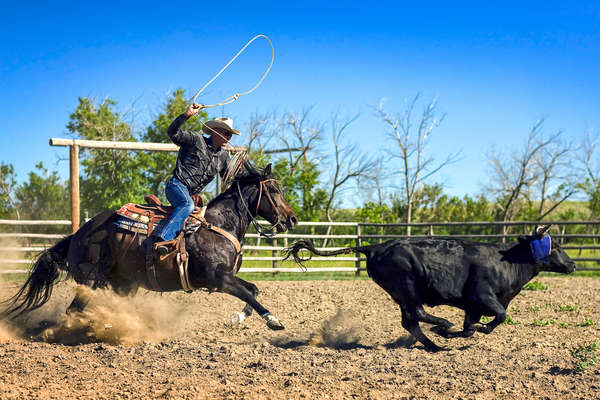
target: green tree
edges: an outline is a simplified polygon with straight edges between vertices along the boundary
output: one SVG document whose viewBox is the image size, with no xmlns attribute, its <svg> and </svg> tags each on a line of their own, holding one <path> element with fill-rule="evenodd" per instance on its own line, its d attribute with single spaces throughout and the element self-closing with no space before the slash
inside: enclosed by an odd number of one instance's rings
<svg viewBox="0 0 600 400">
<path fill-rule="evenodd" d="M 0 162 L 0 218 L 8 219 L 10 217 L 20 219 L 19 214 L 14 202 L 14 188 L 16 183 L 15 179 L 14 168 L 12 164 L 5 164 L 4 162 Z"/>
<path fill-rule="evenodd" d="M 291 169 L 289 162 L 286 158 L 281 158 L 274 164 L 274 173 L 286 195 L 286 199 L 297 214 L 300 220 L 309 221 L 318 221 L 325 217 L 324 211 L 328 199 L 328 195 L 326 191 L 318 186 L 320 173 L 316 163 L 300 159 L 295 169 Z"/>
<path fill-rule="evenodd" d="M 105 209 L 118 208 L 124 203 L 134 201 L 140 201 L 147 190 L 140 161 L 135 152 L 115 149 L 84 149 L 82 153 L 82 163 L 84 173 L 81 180 L 81 189 L 82 210 L 87 210 L 93 215 Z M 101 104 L 96 104 L 91 98 L 79 98 L 79 104 L 71 116 L 66 128 L 77 137 L 82 139 L 120 141 L 136 141 L 129 123 L 123 121 L 130 113 L 121 114 L 115 110 L 116 102 L 110 99 L 105 99 Z"/>
<path fill-rule="evenodd" d="M 139 152 L 138 158 L 142 166 L 143 174 L 149 192 L 164 198 L 164 185 L 168 179 L 172 174 L 178 154 L 174 152 L 155 152 Z M 145 142 L 166 143 L 172 143 L 166 131 L 174 119 L 187 110 L 189 103 L 185 98 L 183 89 L 176 89 L 167 100 L 163 111 L 157 115 L 141 136 L 141 140 Z M 209 117 L 205 110 L 201 110 L 196 116 L 189 119 L 182 128 L 187 130 L 201 132 L 203 123 Z"/>
<path fill-rule="evenodd" d="M 40 220 L 68 219 L 70 215 L 70 207 L 68 186 L 67 183 L 61 180 L 56 171 L 50 172 L 46 169 L 40 161 L 35 167 L 38 172 L 30 172 L 28 181 L 21 184 L 15 190 L 15 196 L 22 218 Z"/>
<path fill-rule="evenodd" d="M 372 201 L 364 203 L 362 207 L 360 207 L 355 210 L 354 219 L 361 222 L 382 223 L 388 223 L 393 222 L 393 216 L 391 210 L 387 204 L 379 204 L 375 202 Z"/>
</svg>

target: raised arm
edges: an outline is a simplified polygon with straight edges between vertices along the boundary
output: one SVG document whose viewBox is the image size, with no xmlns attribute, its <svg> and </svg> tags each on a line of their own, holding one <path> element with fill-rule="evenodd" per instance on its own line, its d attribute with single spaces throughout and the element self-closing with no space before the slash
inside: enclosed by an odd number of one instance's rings
<svg viewBox="0 0 600 400">
<path fill-rule="evenodd" d="M 191 132 L 183 131 L 179 128 L 189 119 L 190 116 L 194 115 L 200 111 L 205 106 L 195 103 L 188 108 L 186 112 L 180 115 L 172 122 L 167 131 L 167 133 L 170 138 L 176 145 L 180 146 L 188 144 L 194 144 L 195 140 L 197 139 L 198 135 Z"/>
</svg>

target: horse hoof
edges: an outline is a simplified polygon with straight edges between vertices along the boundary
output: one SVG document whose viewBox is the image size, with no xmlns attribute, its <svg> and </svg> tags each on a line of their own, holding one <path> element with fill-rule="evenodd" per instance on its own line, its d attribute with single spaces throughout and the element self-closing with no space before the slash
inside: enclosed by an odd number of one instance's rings
<svg viewBox="0 0 600 400">
<path fill-rule="evenodd" d="M 269 313 L 265 315 L 262 317 L 266 320 L 268 328 L 272 330 L 282 330 L 284 329 L 284 325 L 275 317 Z"/>
<path fill-rule="evenodd" d="M 276 318 L 273 322 L 272 320 L 267 321 L 267 326 L 272 330 L 281 330 L 285 329 L 284 325 L 278 320 Z"/>
<path fill-rule="evenodd" d="M 242 312 L 237 312 L 232 316 L 231 321 L 231 325 L 234 326 L 242 323 L 246 318 L 246 314 Z"/>
</svg>

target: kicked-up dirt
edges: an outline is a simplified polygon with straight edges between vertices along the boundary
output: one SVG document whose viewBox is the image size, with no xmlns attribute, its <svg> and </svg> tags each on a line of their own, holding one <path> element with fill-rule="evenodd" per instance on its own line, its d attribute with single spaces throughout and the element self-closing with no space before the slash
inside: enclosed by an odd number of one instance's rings
<svg viewBox="0 0 600 400">
<path fill-rule="evenodd" d="M 261 302 L 287 326 L 284 331 L 270 331 L 256 313 L 235 328 L 230 325 L 231 316 L 244 307 L 240 301 L 227 295 L 200 292 L 160 294 L 144 292 L 131 299 L 123 299 L 104 292 L 96 293 L 85 313 L 65 318 L 64 311 L 76 289 L 71 283 L 58 283 L 50 303 L 26 318 L 0 326 L 0 399 L 128 399 L 151 398 L 180 399 L 320 399 L 600 399 L 600 367 L 581 363 L 600 353 L 585 347 L 600 342 L 600 279 L 552 277 L 537 279 L 547 290 L 523 291 L 509 306 L 510 324 L 502 324 L 490 335 L 476 333 L 473 338 L 444 339 L 429 331 L 430 326 L 422 324 L 425 333 L 435 342 L 449 350 L 436 353 L 426 352 L 419 343 L 411 344 L 410 336 L 401 326 L 401 313 L 396 304 L 371 281 L 320 281 L 258 282 Z M 438 307 L 428 310 L 461 326 L 463 312 L 449 307 Z M 3 298 L 17 288 L 4 283 Z M 579 347 L 582 359 L 576 359 L 570 352 Z M 576 372 L 578 366 L 587 368 L 586 372 Z"/>
</svg>

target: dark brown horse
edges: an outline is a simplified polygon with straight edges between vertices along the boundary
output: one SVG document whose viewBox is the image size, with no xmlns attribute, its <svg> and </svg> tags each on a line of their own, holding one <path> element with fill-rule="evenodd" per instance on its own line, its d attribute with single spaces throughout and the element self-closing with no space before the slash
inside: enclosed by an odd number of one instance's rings
<svg viewBox="0 0 600 400">
<path fill-rule="evenodd" d="M 157 290 L 150 280 L 139 235 L 122 229 L 113 224 L 118 217 L 113 211 L 107 211 L 92 218 L 75 233 L 66 237 L 52 247 L 40 254 L 26 282 L 16 295 L 9 299 L 7 308 L 0 317 L 15 317 L 40 307 L 50 299 L 53 286 L 59 276 L 59 270 L 64 270 L 80 284 L 85 284 L 93 288 L 109 286 L 121 295 L 134 295 L 140 286 L 149 290 Z M 296 215 L 287 202 L 271 172 L 270 165 L 260 172 L 246 162 L 243 173 L 236 178 L 228 189 L 210 202 L 207 208 L 205 217 L 207 222 L 231 234 L 242 244 L 247 228 L 257 215 L 269 221 L 276 230 L 281 232 L 294 227 L 297 223 Z M 257 301 L 258 287 L 235 276 L 242 264 L 242 257 L 237 251 L 233 242 L 221 234 L 208 229 L 200 228 L 184 238 L 188 255 L 189 286 L 193 289 L 205 288 L 209 290 L 227 293 L 247 303 L 243 311 L 233 316 L 232 323 L 240 322 L 251 314 L 253 308 L 267 323 L 270 329 L 283 329 L 283 324 Z M 173 291 L 182 290 L 183 284 L 174 252 L 170 258 L 157 265 L 156 276 L 161 291 Z M 82 310 L 88 300 L 76 295 L 67 312 Z"/>
</svg>

